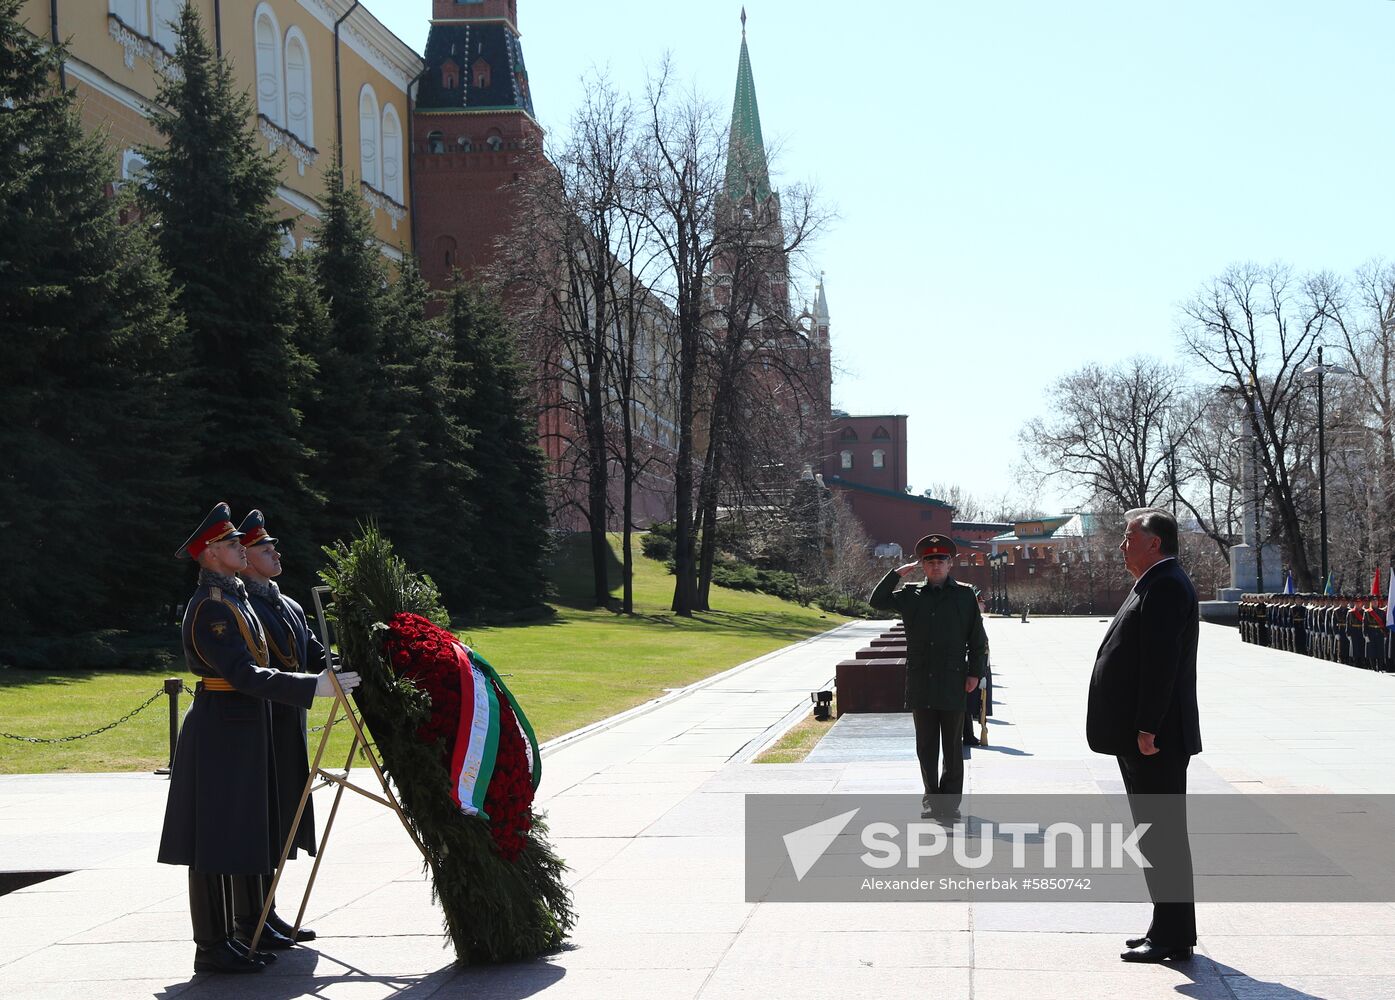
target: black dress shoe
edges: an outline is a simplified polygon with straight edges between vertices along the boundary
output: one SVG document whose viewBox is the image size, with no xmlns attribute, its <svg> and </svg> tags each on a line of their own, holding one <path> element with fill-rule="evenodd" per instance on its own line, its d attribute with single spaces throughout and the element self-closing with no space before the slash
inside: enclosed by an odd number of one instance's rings
<svg viewBox="0 0 1395 1000">
<path fill-rule="evenodd" d="M 268 922 L 263 928 L 258 944 L 260 950 L 282 950 L 289 949 L 295 946 L 295 941 L 277 930 Z M 243 944 L 250 944 L 255 924 L 250 925 L 239 925 L 236 932 L 236 939 Z"/>
<path fill-rule="evenodd" d="M 1137 963 L 1157 964 L 1166 961 L 1187 961 L 1192 959 L 1194 950 L 1190 946 L 1170 948 L 1158 945 L 1150 941 L 1145 941 L 1145 943 L 1122 953 L 1121 958 L 1124 962 Z"/>
<path fill-rule="evenodd" d="M 964 745 L 972 747 L 980 746 L 981 744 L 980 740 L 976 737 L 966 735 L 963 740 Z"/>
<path fill-rule="evenodd" d="M 297 931 L 273 910 L 268 917 L 267 926 L 275 930 L 282 935 L 292 939 L 295 943 L 303 943 L 312 941 L 316 939 L 316 932 L 312 929 L 303 926 Z"/>
<path fill-rule="evenodd" d="M 1148 938 L 1146 935 L 1134 938 L 1126 939 L 1126 947 L 1130 949 L 1138 948 L 1148 942 Z"/>
<path fill-rule="evenodd" d="M 265 965 L 271 964 L 278 960 L 278 956 L 271 952 L 258 949 L 255 954 L 250 951 L 250 937 L 245 941 L 239 938 L 235 937 L 228 942 L 236 952 L 254 961 L 258 961 Z"/>
<path fill-rule="evenodd" d="M 252 960 L 234 948 L 230 941 L 224 941 L 215 945 L 207 946 L 197 946 L 194 967 L 195 973 L 226 973 L 233 974 L 262 972 L 265 967 L 264 963 Z"/>
<path fill-rule="evenodd" d="M 938 810 L 934 812 L 933 818 L 943 824 L 952 824 L 961 821 L 963 817 L 961 812 L 958 808 L 951 810 Z"/>
</svg>

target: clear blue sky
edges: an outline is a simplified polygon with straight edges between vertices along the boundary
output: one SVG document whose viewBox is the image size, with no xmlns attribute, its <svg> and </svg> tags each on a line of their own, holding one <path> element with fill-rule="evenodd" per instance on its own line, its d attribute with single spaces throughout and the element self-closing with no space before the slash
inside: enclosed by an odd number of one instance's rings
<svg viewBox="0 0 1395 1000">
<path fill-rule="evenodd" d="M 775 183 L 813 182 L 839 217 L 812 254 L 826 275 L 838 376 L 833 403 L 849 411 L 909 414 L 911 486 L 954 481 L 978 496 L 1015 492 L 1018 428 L 1043 410 L 1043 389 L 1052 379 L 1089 361 L 1108 363 L 1140 352 L 1178 359 L 1178 305 L 1231 262 L 1284 260 L 1299 268 L 1346 272 L 1395 246 L 1395 113 L 1395 4 L 1378 0 L 1194 0 L 1146 5 L 1114 0 L 836 3 L 817 0 L 746 0 L 750 49 L 766 141 L 779 147 Z M 519 0 L 520 25 L 535 106 L 544 127 L 560 136 L 580 98 L 580 77 L 592 66 L 606 67 L 620 87 L 640 95 L 646 71 L 670 50 L 682 75 L 724 109 L 731 107 L 739 45 L 741 3 Z M 431 6 L 428 0 L 368 0 L 366 5 L 405 41 L 422 50 Z M 1065 499 L 1048 491 L 1039 502 L 1053 508 Z"/>
</svg>

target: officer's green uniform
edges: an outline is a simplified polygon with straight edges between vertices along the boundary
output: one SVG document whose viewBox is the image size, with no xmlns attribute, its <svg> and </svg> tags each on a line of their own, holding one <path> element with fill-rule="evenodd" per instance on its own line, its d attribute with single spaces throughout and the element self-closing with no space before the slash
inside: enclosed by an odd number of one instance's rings
<svg viewBox="0 0 1395 1000">
<path fill-rule="evenodd" d="M 986 673 L 988 642 L 977 600 L 971 587 L 949 577 L 943 586 L 933 589 L 927 583 L 908 584 L 896 590 L 901 578 L 893 569 L 880 581 L 869 599 L 870 606 L 880 610 L 894 610 L 905 623 L 908 651 L 905 705 L 908 710 L 925 707 L 943 710 L 964 710 L 965 680 L 970 676 L 983 677 Z"/>
<path fill-rule="evenodd" d="M 869 598 L 871 607 L 896 612 L 905 624 L 908 651 L 905 706 L 912 711 L 924 790 L 924 811 L 949 819 L 958 818 L 963 786 L 963 731 L 966 679 L 971 676 L 982 678 L 986 672 L 988 643 L 974 590 L 950 577 L 938 588 L 925 583 L 906 585 L 896 589 L 902 578 L 893 569 L 878 584 Z M 934 533 L 921 539 L 914 548 L 919 558 L 957 555 L 954 541 Z M 942 749 L 945 767 L 940 774 L 938 756 Z"/>
</svg>

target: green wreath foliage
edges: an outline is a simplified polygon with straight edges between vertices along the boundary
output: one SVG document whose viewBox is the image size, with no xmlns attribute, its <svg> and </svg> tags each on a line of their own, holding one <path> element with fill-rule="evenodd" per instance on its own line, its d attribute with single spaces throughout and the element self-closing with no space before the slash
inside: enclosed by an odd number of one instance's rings
<svg viewBox="0 0 1395 1000">
<path fill-rule="evenodd" d="M 363 683 L 353 695 L 412 828 L 426 850 L 434 896 L 444 911 L 445 931 L 452 940 L 459 964 L 519 960 L 558 950 L 575 921 L 571 896 L 562 879 L 567 867 L 548 843 L 546 824 L 535 814 L 523 853 L 512 863 L 498 855 L 485 819 L 463 815 L 450 796 L 450 778 L 437 747 L 420 743 L 415 732 L 432 711 L 429 694 L 394 674 L 381 648 L 387 620 L 401 612 L 417 613 L 448 629 L 450 623 L 435 585 L 429 576 L 413 573 L 374 524 L 369 524 L 350 542 L 325 548 L 330 564 L 319 574 L 334 596 L 328 615 L 333 622 L 344 667 L 359 672 Z"/>
</svg>

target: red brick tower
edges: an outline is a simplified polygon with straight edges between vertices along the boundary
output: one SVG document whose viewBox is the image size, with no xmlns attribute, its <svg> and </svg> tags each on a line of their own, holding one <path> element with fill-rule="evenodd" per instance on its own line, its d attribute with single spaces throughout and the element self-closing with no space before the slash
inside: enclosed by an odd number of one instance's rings
<svg viewBox="0 0 1395 1000">
<path fill-rule="evenodd" d="M 423 276 L 435 287 L 442 287 L 455 267 L 470 276 L 493 262 L 495 240 L 512 226 L 515 204 L 510 186 L 542 161 L 542 130 L 535 118 L 517 23 L 517 0 L 433 0 L 433 16 L 425 53 L 425 70 L 417 91 L 412 130 L 414 229 Z"/>
</svg>

